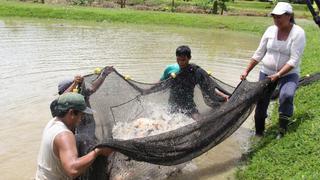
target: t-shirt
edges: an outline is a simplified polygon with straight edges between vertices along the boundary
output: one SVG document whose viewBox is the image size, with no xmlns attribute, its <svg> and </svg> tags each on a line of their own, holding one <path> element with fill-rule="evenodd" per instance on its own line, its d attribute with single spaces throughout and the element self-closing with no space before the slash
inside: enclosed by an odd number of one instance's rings
<svg viewBox="0 0 320 180">
<path fill-rule="evenodd" d="M 161 76 L 160 80 L 164 80 L 169 78 L 171 74 L 172 73 L 176 73 L 180 72 L 180 68 L 178 64 L 177 63 L 175 64 L 168 65 L 164 71 L 163 75 Z"/>
<path fill-rule="evenodd" d="M 259 46 L 255 52 L 252 58 L 259 62 L 261 61 L 263 64 L 261 67 L 261 72 L 266 73 L 264 74 L 270 75 L 274 74 L 280 70 L 286 63 L 294 68 L 286 74 L 290 74 L 294 73 L 299 74 L 300 70 L 299 66 L 301 58 L 306 42 L 304 30 L 298 25 L 293 25 L 292 29 L 288 36 L 286 41 L 279 41 L 277 38 L 278 30 L 277 26 L 273 25 L 268 28 L 265 32 L 261 39 Z"/>
</svg>

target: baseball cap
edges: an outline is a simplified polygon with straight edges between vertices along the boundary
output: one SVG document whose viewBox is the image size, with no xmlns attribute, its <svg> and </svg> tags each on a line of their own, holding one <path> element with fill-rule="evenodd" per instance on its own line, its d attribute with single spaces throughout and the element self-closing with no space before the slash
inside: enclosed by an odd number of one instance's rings
<svg viewBox="0 0 320 180">
<path fill-rule="evenodd" d="M 66 79 L 64 80 L 60 82 L 59 81 L 58 88 L 58 93 L 59 95 L 63 94 L 64 91 L 69 87 L 71 87 L 69 86 L 73 83 L 73 79 Z"/>
<path fill-rule="evenodd" d="M 71 109 L 77 110 L 87 114 L 93 114 L 94 111 L 88 107 L 86 105 L 85 101 L 84 96 L 81 95 L 77 93 L 70 92 L 62 94 L 58 99 L 57 104 L 57 109 L 61 111 L 65 111 Z"/>
<path fill-rule="evenodd" d="M 281 15 L 287 13 L 292 14 L 293 10 L 291 5 L 289 3 L 285 2 L 278 2 L 274 9 L 273 10 L 270 14 L 273 15 Z"/>
</svg>

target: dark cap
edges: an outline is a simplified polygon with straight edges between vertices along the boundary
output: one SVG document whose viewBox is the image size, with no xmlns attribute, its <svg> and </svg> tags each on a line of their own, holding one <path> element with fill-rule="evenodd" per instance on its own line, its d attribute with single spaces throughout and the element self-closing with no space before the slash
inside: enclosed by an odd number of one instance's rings
<svg viewBox="0 0 320 180">
<path fill-rule="evenodd" d="M 72 109 L 80 111 L 87 114 L 93 114 L 93 110 L 86 106 L 85 100 L 83 96 L 77 93 L 68 92 L 61 95 L 58 99 L 57 105 L 57 109 L 61 111 L 66 111 L 70 109 Z"/>
<path fill-rule="evenodd" d="M 59 95 L 63 94 L 66 89 L 67 91 L 68 86 L 69 88 L 70 86 L 73 82 L 73 79 L 66 79 L 64 80 L 60 82 L 59 81 L 58 87 L 58 91 Z"/>
</svg>

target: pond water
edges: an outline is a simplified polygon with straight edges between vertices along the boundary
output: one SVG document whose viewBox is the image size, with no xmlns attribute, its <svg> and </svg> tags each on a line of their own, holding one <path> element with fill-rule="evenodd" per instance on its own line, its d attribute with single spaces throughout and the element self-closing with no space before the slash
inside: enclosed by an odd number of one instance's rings
<svg viewBox="0 0 320 180">
<path fill-rule="evenodd" d="M 2 179 L 32 179 L 35 173 L 37 155 L 41 138 L 42 130 L 51 117 L 49 107 L 50 102 L 57 97 L 57 83 L 66 78 L 72 78 L 75 74 L 85 75 L 93 72 L 94 68 L 112 65 L 122 74 L 131 76 L 134 80 L 146 82 L 157 82 L 166 65 L 175 63 L 175 49 L 180 45 L 190 45 L 192 52 L 192 62 L 198 64 L 206 70 L 211 71 L 214 76 L 223 81 L 235 86 L 240 81 L 239 76 L 248 63 L 249 59 L 258 45 L 259 37 L 251 34 L 203 29 L 166 26 L 152 26 L 79 22 L 55 20 L 1 19 L 0 23 L 0 123 L 0 172 Z M 247 143 L 247 139 L 250 132 L 248 125 L 244 125 L 233 135 L 225 141 L 208 152 L 195 160 L 198 168 L 189 176 L 198 179 L 224 179 L 232 177 L 231 172 Z M 248 79 L 255 81 L 258 69 L 257 67 L 250 75 Z M 181 179 L 185 178 L 182 174 Z"/>
</svg>

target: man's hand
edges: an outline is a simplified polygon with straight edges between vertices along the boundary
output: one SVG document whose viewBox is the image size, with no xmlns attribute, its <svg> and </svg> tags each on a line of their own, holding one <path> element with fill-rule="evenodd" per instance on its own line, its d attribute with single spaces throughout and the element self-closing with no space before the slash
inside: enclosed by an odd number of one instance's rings
<svg viewBox="0 0 320 180">
<path fill-rule="evenodd" d="M 227 95 L 222 96 L 225 98 L 225 102 L 227 102 L 229 100 L 229 96 Z"/>
<path fill-rule="evenodd" d="M 76 75 L 74 78 L 74 82 L 77 84 L 81 84 L 83 81 L 83 77 L 79 75 Z"/>
<path fill-rule="evenodd" d="M 94 150 L 97 155 L 108 156 L 113 152 L 113 150 L 107 147 L 103 148 L 95 148 Z"/>
<path fill-rule="evenodd" d="M 223 97 L 225 102 L 227 102 L 229 100 L 229 96 L 226 94 L 225 94 L 219 90 L 217 89 L 215 89 L 215 93 L 220 96 Z"/>
<path fill-rule="evenodd" d="M 249 74 L 247 70 L 245 70 L 240 76 L 241 81 L 242 80 L 245 80 L 248 75 Z"/>
<path fill-rule="evenodd" d="M 279 72 L 272 75 L 268 76 L 268 78 L 270 78 L 272 82 L 274 82 L 278 80 L 281 76 L 279 73 Z"/>
<path fill-rule="evenodd" d="M 103 71 L 102 74 L 102 76 L 106 77 L 108 75 L 112 72 L 114 71 L 114 70 L 113 66 L 106 66 Z"/>
</svg>

